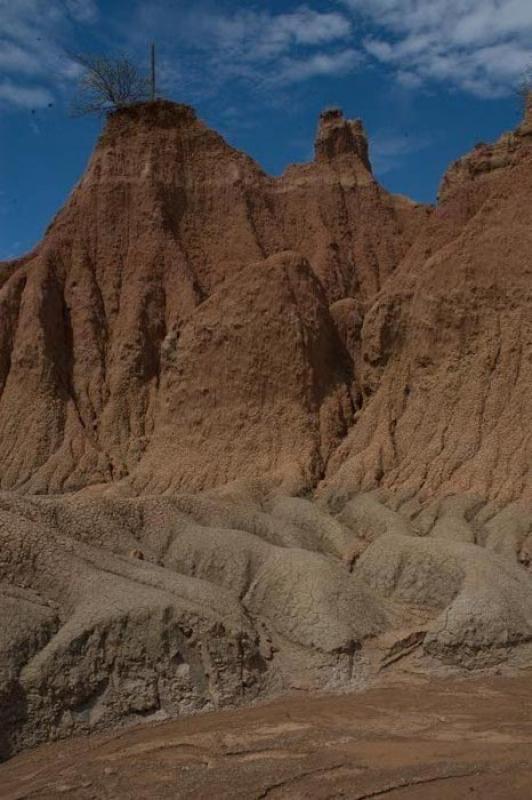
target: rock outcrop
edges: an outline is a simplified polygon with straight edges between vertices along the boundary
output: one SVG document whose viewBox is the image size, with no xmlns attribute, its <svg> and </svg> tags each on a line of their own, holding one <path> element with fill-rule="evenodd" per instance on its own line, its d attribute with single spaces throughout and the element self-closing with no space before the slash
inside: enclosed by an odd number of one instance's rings
<svg viewBox="0 0 532 800">
<path fill-rule="evenodd" d="M 387 671 L 447 674 L 467 669 L 515 669 L 532 664 L 532 283 L 532 144 L 530 108 L 517 131 L 453 164 L 443 182 L 440 205 L 432 211 L 383 191 L 372 174 L 363 126 L 329 110 L 320 118 L 314 163 L 291 167 L 275 180 L 199 121 L 189 107 L 159 101 L 112 114 L 83 178 L 32 254 L 0 267 L 0 652 L 0 758 L 40 741 L 125 723 L 232 705 L 295 688 L 362 687 Z"/>
<path fill-rule="evenodd" d="M 532 144 L 528 117 L 518 129 L 484 151 L 476 150 L 452 167 L 443 182 L 442 200 L 411 249 L 364 316 L 360 336 L 351 349 L 360 366 L 357 371 L 363 400 L 350 433 L 328 464 L 326 485 L 321 490 L 343 493 L 381 487 L 422 495 L 426 500 L 437 495 L 465 493 L 504 504 L 516 500 L 532 500 L 532 411 L 527 399 L 532 389 Z"/>
<path fill-rule="evenodd" d="M 246 267 L 225 281 L 195 312 L 182 328 L 174 327 L 162 341 L 159 407 L 154 415 L 153 431 L 133 479 L 138 491 L 186 487 L 200 489 L 238 479 L 252 479 L 260 475 L 272 475 L 291 492 L 312 484 L 323 474 L 325 464 L 349 428 L 353 414 L 351 362 L 340 341 L 321 286 L 304 258 L 288 251 Z"/>
<path fill-rule="evenodd" d="M 316 160 L 320 162 L 330 162 L 340 156 L 346 156 L 352 159 L 353 153 L 357 155 L 363 168 L 368 172 L 373 171 L 369 160 L 368 141 L 363 125 L 362 120 L 346 120 L 340 109 L 332 109 L 322 112 L 315 145 Z"/>
<path fill-rule="evenodd" d="M 0 268 L 0 439 L 0 484 L 3 488 L 37 492 L 73 490 L 85 485 L 120 480 L 140 470 L 144 484 L 160 489 L 170 485 L 197 488 L 237 478 L 243 468 L 244 442 L 250 444 L 245 461 L 245 475 L 260 476 L 297 460 L 302 486 L 316 483 L 330 454 L 352 419 L 351 369 L 334 332 L 326 305 L 352 294 L 367 302 L 389 277 L 410 244 L 427 211 L 380 189 L 369 168 L 366 138 L 359 123 L 346 122 L 339 113 L 321 118 L 315 163 L 290 168 L 283 177 L 275 180 L 199 121 L 191 108 L 159 101 L 115 113 L 108 122 L 86 172 L 38 248 L 24 260 Z M 289 249 L 298 253 L 285 268 L 268 259 Z"/>
<path fill-rule="evenodd" d="M 478 143 L 471 154 L 466 155 L 451 165 L 444 177 L 440 188 L 439 197 L 440 201 L 445 201 L 454 190 L 470 183 L 479 177 L 489 173 L 518 165 L 523 158 L 528 159 L 532 142 L 532 91 L 529 91 L 524 100 L 524 116 L 522 121 L 515 131 L 506 133 L 494 144 Z"/>
</svg>

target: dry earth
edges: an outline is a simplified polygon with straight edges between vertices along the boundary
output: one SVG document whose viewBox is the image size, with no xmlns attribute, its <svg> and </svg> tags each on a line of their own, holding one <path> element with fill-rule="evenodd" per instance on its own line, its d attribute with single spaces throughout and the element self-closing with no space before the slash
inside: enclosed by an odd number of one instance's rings
<svg viewBox="0 0 532 800">
<path fill-rule="evenodd" d="M 395 685 L 372 689 L 362 694 L 287 697 L 270 704 L 244 710 L 200 715 L 189 719 L 128 729 L 116 735 L 98 735 L 47 746 L 25 753 L 0 767 L 0 800 L 57 800 L 64 797 L 85 800 L 202 800 L 209 797 L 219 800 L 368 800 L 372 798 L 401 800 L 528 800 L 532 795 L 532 694 L 530 673 L 521 677 Z"/>
<path fill-rule="evenodd" d="M 477 670 L 518 672 L 532 665 L 532 202 L 532 94 L 521 126 L 492 145 L 482 145 L 452 166 L 444 178 L 438 207 L 426 208 L 386 192 L 373 177 L 363 125 L 330 111 L 320 118 L 314 162 L 292 167 L 275 179 L 199 121 L 192 109 L 164 101 L 136 106 L 111 115 L 85 174 L 33 253 L 0 267 L 0 759 L 42 742 L 140 721 L 158 720 L 245 704 L 293 690 L 366 688 L 389 674 L 455 676 Z M 436 738 L 423 764 L 404 741 L 396 777 L 384 776 L 392 788 L 410 757 L 433 784 L 406 789 L 412 797 L 440 791 L 439 781 L 493 781 L 493 793 L 511 785 L 501 753 L 520 753 L 520 707 L 510 741 L 482 740 L 489 758 L 470 742 L 468 769 L 479 763 L 481 772 L 459 778 L 429 771 L 459 768 L 442 764 Z M 345 762 L 329 761 L 314 741 L 300 760 L 295 740 L 275 763 L 281 780 L 296 781 L 287 791 L 305 791 L 292 770 L 323 763 L 322 785 L 354 778 Z M 368 699 L 316 700 L 339 710 L 355 705 L 367 716 Z M 364 797 L 383 788 L 364 788 L 365 768 L 353 768 Z M 211 775 L 202 761 L 183 782 Z M 284 792 L 266 781 L 256 797 Z M 492 727 L 505 711 L 502 699 L 495 717 L 484 717 Z M 436 690 L 435 708 L 442 704 L 446 690 Z M 402 709 L 402 690 L 389 702 Z"/>
<path fill-rule="evenodd" d="M 158 719 L 241 704 L 294 688 L 366 687 L 378 676 L 394 670 L 445 675 L 472 669 L 521 668 L 532 663 L 532 600 L 529 553 L 532 512 L 516 504 L 501 510 L 460 496 L 415 507 L 412 500 L 372 493 L 356 496 L 335 513 L 307 499 L 268 494 L 257 484 L 252 492 L 237 485 L 206 494 L 130 498 L 95 490 L 59 497 L 0 496 L 0 601 L 3 624 L 0 633 L 0 756 L 4 758 L 31 744 L 132 721 Z"/>
</svg>

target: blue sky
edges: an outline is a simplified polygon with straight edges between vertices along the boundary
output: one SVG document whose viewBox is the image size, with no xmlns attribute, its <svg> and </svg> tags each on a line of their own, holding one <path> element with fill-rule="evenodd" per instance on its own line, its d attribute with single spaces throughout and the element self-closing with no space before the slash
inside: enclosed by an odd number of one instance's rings
<svg viewBox="0 0 532 800">
<path fill-rule="evenodd" d="M 515 90 L 532 66 L 532 0 L 361 0 L 241 2 L 224 0 L 0 0 L 0 259 L 20 256 L 36 243 L 82 173 L 102 124 L 100 119 L 72 119 L 67 112 L 79 73 L 66 51 L 126 53 L 146 63 L 150 39 L 157 41 L 161 90 L 167 97 L 196 106 L 201 117 L 222 133 L 230 143 L 252 155 L 269 173 L 278 174 L 291 162 L 310 160 L 317 116 L 325 106 L 340 105 L 348 117 L 362 117 L 369 133 L 373 169 L 386 188 L 431 203 L 446 165 L 480 141 L 488 141 L 514 126 L 521 115 Z"/>
</svg>

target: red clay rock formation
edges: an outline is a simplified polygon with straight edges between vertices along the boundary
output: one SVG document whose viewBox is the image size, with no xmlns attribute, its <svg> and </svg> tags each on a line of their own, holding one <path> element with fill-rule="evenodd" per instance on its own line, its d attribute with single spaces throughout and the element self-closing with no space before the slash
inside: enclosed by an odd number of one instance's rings
<svg viewBox="0 0 532 800">
<path fill-rule="evenodd" d="M 483 146 L 451 167 L 442 184 L 441 203 L 434 213 L 385 192 L 372 177 L 363 127 L 332 110 L 321 115 L 314 163 L 290 167 L 280 179 L 272 178 L 201 123 L 189 107 L 159 101 L 116 113 L 110 119 L 84 177 L 34 253 L 0 269 L 0 486 L 34 492 L 61 491 L 129 477 L 137 490 L 203 489 L 239 478 L 274 476 L 292 493 L 314 485 L 326 474 L 323 490 L 343 493 L 382 487 L 426 496 L 463 491 L 501 502 L 531 497 L 531 418 L 526 398 L 532 385 L 530 303 L 532 120 L 530 106 L 520 127 L 490 147 Z"/>
<path fill-rule="evenodd" d="M 439 197 L 440 201 L 444 201 L 456 188 L 468 183 L 485 174 L 501 169 L 514 166 L 527 157 L 528 147 L 532 142 L 532 90 L 525 97 L 524 108 L 524 116 L 522 121 L 515 131 L 506 133 L 494 144 L 478 143 L 472 152 L 453 163 L 445 175 L 440 188 Z"/>
<path fill-rule="evenodd" d="M 168 333 L 161 346 L 161 372 L 159 403 L 149 444 L 134 479 L 138 489 L 187 487 L 197 489 L 221 484 L 234 479 L 270 475 L 285 481 L 285 491 L 292 492 L 316 482 L 333 450 L 347 432 L 353 411 L 349 388 L 351 381 L 351 361 L 341 345 L 321 286 L 306 260 L 290 251 L 246 267 L 227 280 L 196 310 L 187 324 Z"/>
<path fill-rule="evenodd" d="M 360 346 L 363 362 L 360 382 L 365 401 L 350 434 L 328 465 L 328 484 L 342 493 L 379 486 L 430 495 L 467 492 L 504 503 L 516 498 L 532 499 L 532 409 L 528 401 L 532 388 L 532 134 L 530 104 L 524 123 L 512 134 L 506 134 L 494 146 L 479 148 L 452 166 L 442 184 L 441 202 L 413 247 L 364 317 Z"/>
<path fill-rule="evenodd" d="M 320 114 L 320 124 L 315 144 L 316 160 L 328 162 L 337 157 L 346 155 L 350 158 L 354 152 L 358 155 L 363 166 L 368 172 L 372 171 L 369 158 L 367 137 L 361 120 L 346 120 L 340 109 L 330 109 Z"/>
<path fill-rule="evenodd" d="M 359 124 L 324 116 L 317 136 L 317 162 L 290 168 L 281 179 L 271 179 L 253 162 L 200 122 L 191 108 L 159 101 L 112 114 L 84 176 L 37 249 L 26 258 L 0 268 L 0 486 L 37 492 L 72 490 L 84 485 L 120 479 L 134 472 L 146 453 L 142 481 L 161 488 L 173 473 L 174 484 L 197 487 L 229 480 L 243 470 L 247 475 L 279 470 L 290 461 L 310 483 L 318 478 L 331 451 L 351 420 L 350 368 L 325 306 L 351 294 L 368 301 L 387 279 L 410 244 L 425 209 L 383 191 L 370 173 L 365 136 Z M 287 249 L 300 253 L 283 264 L 266 260 Z"/>
<path fill-rule="evenodd" d="M 0 269 L 0 488 L 63 495 L 39 497 L 0 492 L 0 759 L 37 742 L 135 721 L 219 708 L 294 688 L 361 687 L 398 662 L 402 675 L 461 669 L 526 669 L 532 662 L 532 598 L 530 587 L 532 473 L 532 283 L 532 139 L 528 117 L 516 133 L 454 165 L 443 184 L 442 203 L 433 213 L 383 192 L 371 174 L 362 127 L 330 112 L 321 118 L 315 163 L 292 167 L 275 180 L 198 121 L 191 109 L 160 101 L 113 115 L 81 182 L 35 252 Z M 329 507 L 293 495 L 317 484 Z"/>
</svg>

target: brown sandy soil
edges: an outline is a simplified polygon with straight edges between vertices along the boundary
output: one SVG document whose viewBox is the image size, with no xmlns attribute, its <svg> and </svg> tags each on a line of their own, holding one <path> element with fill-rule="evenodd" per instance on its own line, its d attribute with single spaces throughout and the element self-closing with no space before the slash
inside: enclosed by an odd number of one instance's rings
<svg viewBox="0 0 532 800">
<path fill-rule="evenodd" d="M 532 686 L 529 673 L 517 678 L 497 677 L 385 686 L 359 694 L 286 697 L 273 703 L 238 711 L 211 713 L 167 723 L 130 728 L 113 735 L 97 735 L 44 746 L 18 756 L 0 767 L 0 796 L 2 800 L 73 798 L 81 800 L 166 800 L 172 797 L 181 800 L 248 800 L 296 798 L 365 800 L 384 797 L 396 800 L 457 800 L 476 797 L 485 800 L 525 800 L 532 797 Z"/>
</svg>

